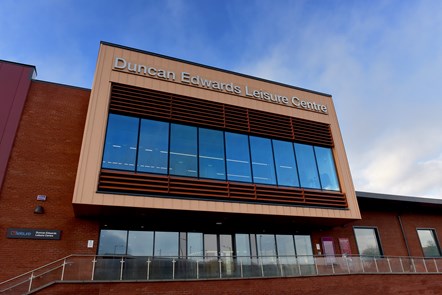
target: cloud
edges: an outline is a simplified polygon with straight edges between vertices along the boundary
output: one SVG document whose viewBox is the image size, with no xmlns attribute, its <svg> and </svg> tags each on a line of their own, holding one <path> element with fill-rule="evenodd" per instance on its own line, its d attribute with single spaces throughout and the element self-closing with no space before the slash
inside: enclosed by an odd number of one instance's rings
<svg viewBox="0 0 442 295">
<path fill-rule="evenodd" d="M 332 94 L 337 111 L 356 188 L 360 190 L 421 196 L 442 197 L 442 169 L 441 165 L 442 143 L 437 134 L 442 121 L 439 111 L 442 107 L 440 77 L 442 65 L 442 9 L 435 9 L 435 2 L 411 2 L 407 6 L 391 1 L 386 4 L 378 3 L 369 7 L 354 6 L 346 7 L 336 7 L 334 14 L 319 12 L 311 16 L 301 31 L 292 28 L 293 22 L 287 22 L 286 35 L 297 33 L 296 38 L 288 37 L 270 45 L 266 54 L 258 57 L 249 65 L 243 65 L 242 71 L 259 76 Z M 282 19 L 286 16 L 281 12 Z"/>
<path fill-rule="evenodd" d="M 356 189 L 386 193 L 398 193 L 408 195 L 441 197 L 441 166 L 442 144 L 439 136 L 442 119 L 440 112 L 442 108 L 440 73 L 442 66 L 442 1 L 332 1 L 328 0 L 306 1 L 223 1 L 216 4 L 206 1 L 130 1 L 121 9 L 121 2 L 109 0 L 105 3 L 86 1 L 22 1 L 2 0 L 0 4 L 0 57 L 4 59 L 36 65 L 39 79 L 85 87 L 91 87 L 99 41 L 103 40 L 256 76 L 318 91 L 332 94 L 340 123 Z"/>
</svg>

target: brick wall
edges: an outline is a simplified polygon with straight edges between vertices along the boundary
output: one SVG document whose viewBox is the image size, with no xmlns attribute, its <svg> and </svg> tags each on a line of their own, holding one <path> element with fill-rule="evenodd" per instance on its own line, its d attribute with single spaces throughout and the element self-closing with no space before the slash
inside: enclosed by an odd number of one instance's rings
<svg viewBox="0 0 442 295">
<path fill-rule="evenodd" d="M 314 295 L 321 294 L 334 295 L 349 294 L 353 295 L 398 294 L 442 294 L 442 284 L 441 275 L 343 275 L 338 276 L 262 279 L 246 279 L 215 281 L 217 280 L 182 282 L 161 282 L 109 283 L 85 283 L 72 284 L 67 283 L 53 285 L 34 294 L 41 295 L 54 295 L 65 294 L 86 295 L 147 294 L 164 295 L 168 294 L 179 295 L 202 294 L 235 294 L 248 295 L 271 294 L 292 294 Z"/>
<path fill-rule="evenodd" d="M 361 205 L 361 211 L 362 219 L 357 221 L 347 223 L 343 225 L 335 227 L 330 230 L 317 231 L 312 234 L 312 241 L 315 253 L 318 254 L 315 248 L 315 244 L 321 244 L 321 238 L 325 237 L 329 237 L 333 238 L 335 253 L 340 254 L 339 238 L 349 238 L 352 254 L 359 254 L 357 248 L 356 241 L 353 230 L 356 226 L 377 228 L 384 256 L 409 256 L 398 217 L 400 215 L 411 256 L 422 257 L 423 253 L 417 233 L 416 228 L 430 228 L 435 229 L 437 233 L 442 233 L 442 215 L 438 214 L 431 208 L 419 208 L 417 207 L 404 210 L 395 207 L 372 209 L 374 208 L 367 208 Z"/>
<path fill-rule="evenodd" d="M 87 240 L 92 239 L 97 245 L 98 227 L 97 222 L 75 219 L 72 207 L 72 197 L 90 91 L 56 84 L 34 81 L 30 88 L 9 162 L 5 179 L 0 195 L 0 260 L 2 267 L 0 274 L 0 281 L 25 272 L 72 253 L 95 254 L 96 249 L 87 249 Z M 25 228 L 58 229 L 62 230 L 62 240 L 40 240 L 6 239 L 7 228 Z M 34 208 L 38 203 L 45 208 L 45 214 L 33 214 Z M 41 203 L 35 199 L 38 194 L 47 195 L 47 201 Z"/>
</svg>

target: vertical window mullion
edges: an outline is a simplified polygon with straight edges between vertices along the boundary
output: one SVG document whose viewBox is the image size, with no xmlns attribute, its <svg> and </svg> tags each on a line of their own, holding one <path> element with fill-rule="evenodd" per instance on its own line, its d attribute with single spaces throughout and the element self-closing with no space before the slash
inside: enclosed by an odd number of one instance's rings
<svg viewBox="0 0 442 295">
<path fill-rule="evenodd" d="M 135 171 L 138 171 L 138 160 L 140 148 L 139 149 L 140 139 L 141 122 L 141 120 L 139 117 L 138 122 L 138 132 L 136 149 L 135 166 Z"/>
<path fill-rule="evenodd" d="M 295 145 L 296 144 L 292 143 L 292 150 L 294 154 L 295 164 L 296 171 L 298 183 L 298 187 L 301 187 L 300 174 L 298 165 L 298 161 L 295 149 Z"/>
<path fill-rule="evenodd" d="M 197 162 L 196 164 L 197 174 L 196 176 L 199 180 L 200 176 L 200 159 L 199 155 L 200 147 L 199 145 L 200 141 L 200 128 L 198 127 L 196 127 L 197 136 L 196 137 L 196 156 Z"/>
<path fill-rule="evenodd" d="M 129 244 L 129 230 L 127 230 L 126 233 L 126 244 L 125 255 L 127 255 Z"/>
<path fill-rule="evenodd" d="M 324 190 L 321 179 L 320 174 L 320 173 L 317 160 L 316 154 L 316 150 L 314 146 L 312 146 L 313 152 L 315 163 L 318 179 L 321 190 Z"/>
<path fill-rule="evenodd" d="M 169 121 L 168 126 L 168 131 L 169 129 L 168 136 L 168 149 L 167 166 L 167 175 L 170 175 L 170 156 L 171 140 L 172 139 L 171 136 L 172 136 L 171 133 L 171 124 Z"/>
<path fill-rule="evenodd" d="M 229 181 L 228 176 L 227 158 L 227 154 L 226 137 L 226 132 L 224 131 L 222 131 L 223 135 L 224 152 L 224 163 L 225 179 L 227 181 Z"/>
<path fill-rule="evenodd" d="M 276 164 L 277 166 L 276 162 L 274 150 L 273 139 L 271 139 L 271 147 L 272 151 L 273 167 L 275 178 L 275 185 L 278 186 L 279 186 L 278 175 L 276 167 Z"/>
<path fill-rule="evenodd" d="M 249 152 L 249 163 L 250 169 L 251 183 L 255 183 L 253 175 L 254 175 L 253 171 L 252 158 L 252 154 L 250 142 L 250 137 L 251 136 L 247 135 L 248 148 Z"/>
</svg>

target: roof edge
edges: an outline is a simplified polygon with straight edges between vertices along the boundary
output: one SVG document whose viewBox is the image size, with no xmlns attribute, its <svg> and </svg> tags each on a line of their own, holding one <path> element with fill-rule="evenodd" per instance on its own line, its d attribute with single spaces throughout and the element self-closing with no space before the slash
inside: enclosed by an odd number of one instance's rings
<svg viewBox="0 0 442 295">
<path fill-rule="evenodd" d="M 104 41 L 100 41 L 100 44 L 104 45 L 118 48 L 132 51 L 140 53 L 154 56 L 191 65 L 205 68 L 218 71 L 243 77 L 260 81 L 277 85 L 290 88 L 297 90 L 303 91 L 327 97 L 332 98 L 332 95 L 325 93 L 308 89 L 295 86 L 258 77 L 240 73 L 215 67 L 202 64 L 173 57 L 160 54 L 144 50 L 134 48 Z"/>
<path fill-rule="evenodd" d="M 374 199 L 390 201 L 407 202 L 412 203 L 429 204 L 442 205 L 442 199 L 423 197 L 404 196 L 400 195 L 387 194 L 368 192 L 356 191 L 356 194 L 357 198 L 366 199 Z"/>
<path fill-rule="evenodd" d="M 0 59 L 0 62 L 2 62 L 17 65 L 17 66 L 28 67 L 33 68 L 32 79 L 34 79 L 37 74 L 37 69 L 35 65 L 33 65 L 22 63 L 6 60 Z"/>
</svg>

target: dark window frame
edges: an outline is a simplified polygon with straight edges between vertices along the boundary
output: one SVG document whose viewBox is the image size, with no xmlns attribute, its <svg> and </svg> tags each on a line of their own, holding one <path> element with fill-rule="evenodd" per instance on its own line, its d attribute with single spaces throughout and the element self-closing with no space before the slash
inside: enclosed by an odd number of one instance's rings
<svg viewBox="0 0 442 295">
<path fill-rule="evenodd" d="M 439 240 L 436 229 L 434 228 L 419 227 L 417 228 L 416 229 L 416 233 L 418 237 L 419 243 L 420 244 L 423 256 L 424 257 L 441 257 L 442 255 L 442 253 L 440 245 Z M 424 251 L 424 246 L 423 248 L 422 242 L 419 235 L 419 230 L 423 230 L 422 231 L 426 230 L 431 231 L 435 240 L 436 247 L 438 251 L 438 256 L 427 256 Z"/>
<path fill-rule="evenodd" d="M 353 226 L 353 232 L 357 248 L 358 252 L 358 253 L 360 256 L 371 257 L 382 257 L 384 256 L 384 252 L 383 248 L 380 234 L 379 229 L 377 226 Z M 354 229 L 370 229 L 374 230 L 377 244 L 379 249 L 379 255 L 365 255 L 360 253 L 360 251 L 359 244 L 357 239 L 356 230 Z"/>
</svg>

